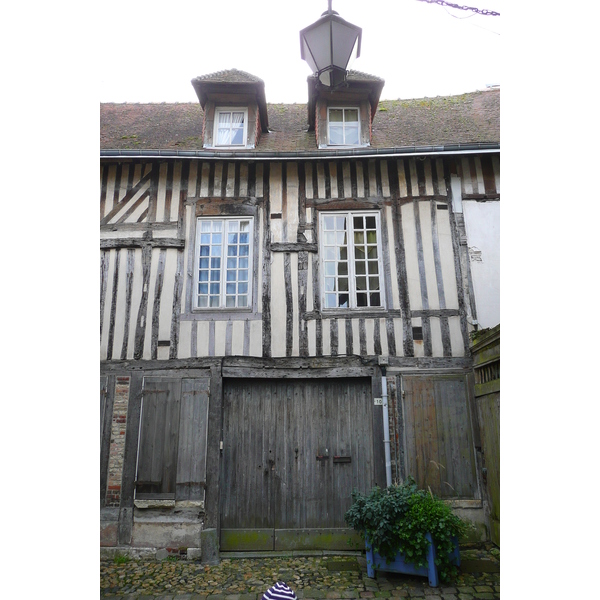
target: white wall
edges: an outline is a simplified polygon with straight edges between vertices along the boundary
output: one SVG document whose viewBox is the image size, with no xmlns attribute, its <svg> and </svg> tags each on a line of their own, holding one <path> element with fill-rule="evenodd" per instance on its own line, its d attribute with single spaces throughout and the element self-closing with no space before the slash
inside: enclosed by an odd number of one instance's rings
<svg viewBox="0 0 600 600">
<path fill-rule="evenodd" d="M 469 251 L 469 256 L 474 289 L 478 322 L 480 328 L 494 327 L 500 323 L 500 201 L 479 202 L 463 199 L 462 203 Z"/>
</svg>

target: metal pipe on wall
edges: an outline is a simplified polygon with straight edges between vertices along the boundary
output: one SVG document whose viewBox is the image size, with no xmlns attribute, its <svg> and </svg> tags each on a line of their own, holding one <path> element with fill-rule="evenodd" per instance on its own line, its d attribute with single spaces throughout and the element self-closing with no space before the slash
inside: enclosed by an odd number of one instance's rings
<svg viewBox="0 0 600 600">
<path fill-rule="evenodd" d="M 384 441 L 386 476 L 386 485 L 387 487 L 391 486 L 392 482 L 391 462 L 390 441 L 389 419 L 387 385 L 387 380 L 385 367 L 382 366 L 382 395 L 383 417 Z"/>
</svg>

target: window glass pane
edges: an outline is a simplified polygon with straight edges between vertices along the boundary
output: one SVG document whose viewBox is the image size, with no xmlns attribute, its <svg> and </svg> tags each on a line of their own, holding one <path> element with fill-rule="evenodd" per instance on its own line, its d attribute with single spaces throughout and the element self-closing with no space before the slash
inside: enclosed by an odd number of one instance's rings
<svg viewBox="0 0 600 600">
<path fill-rule="evenodd" d="M 249 246 L 247 245 L 241 245 L 239 249 L 241 251 L 239 252 L 240 256 L 248 256 L 249 254 Z"/>
<path fill-rule="evenodd" d="M 326 216 L 323 221 L 324 223 L 324 230 L 329 231 L 333 230 L 335 226 L 335 220 L 333 216 Z"/>
<path fill-rule="evenodd" d="M 367 216 L 366 218 L 365 216 L 366 223 L 366 227 L 369 229 L 376 229 L 376 218 L 373 216 Z"/>
<path fill-rule="evenodd" d="M 380 300 L 380 293 L 374 293 L 370 294 L 370 305 L 373 306 L 379 306 L 381 305 Z"/>
<path fill-rule="evenodd" d="M 326 276 L 332 276 L 336 275 L 336 266 L 334 262 L 325 262 L 325 267 L 324 271 Z"/>
<path fill-rule="evenodd" d="M 354 233 L 354 243 L 357 244 L 364 244 L 364 233 L 361 231 Z"/>
<path fill-rule="evenodd" d="M 367 301 L 367 294 L 365 293 L 357 293 L 357 306 L 359 307 L 363 307 L 368 306 Z"/>
<path fill-rule="evenodd" d="M 344 308 L 348 308 L 349 306 L 349 298 L 348 294 L 340 294 L 339 297 L 339 307 Z"/>
<path fill-rule="evenodd" d="M 196 308 L 235 308 L 240 306 L 239 297 L 245 296 L 244 306 L 247 306 L 250 289 L 248 266 L 249 262 L 251 231 L 252 220 L 246 219 L 242 220 L 225 218 L 226 219 L 198 219 L 197 232 L 197 238 L 199 242 L 197 279 L 198 289 L 196 301 Z M 238 261 L 237 255 L 241 249 L 245 254 L 245 258 Z M 226 262 L 222 262 L 221 256 L 224 251 L 229 255 Z M 245 239 L 245 243 L 240 245 L 240 235 Z M 222 233 L 225 228 L 228 233 L 226 238 Z M 237 284 L 241 277 L 243 281 L 242 285 Z M 239 234 L 240 229 L 245 233 Z"/>
<path fill-rule="evenodd" d="M 335 294 L 325 294 L 325 308 L 336 308 L 337 306 L 337 295 Z"/>
<path fill-rule="evenodd" d="M 369 277 L 369 289 L 372 290 L 379 290 L 379 277 Z"/>
<path fill-rule="evenodd" d="M 220 125 L 226 124 L 228 125 L 231 121 L 231 113 L 229 112 L 219 112 L 218 117 L 219 126 Z"/>
<path fill-rule="evenodd" d="M 329 144 L 344 144 L 343 131 L 343 127 L 334 126 L 330 126 L 329 134 L 330 132 L 329 140 Z"/>
<path fill-rule="evenodd" d="M 363 261 L 357 261 L 355 264 L 355 273 L 358 275 L 363 275 L 366 273 L 365 262 Z"/>
<path fill-rule="evenodd" d="M 376 261 L 369 261 L 368 264 L 368 270 L 369 274 L 378 274 L 379 271 L 378 266 L 378 262 Z"/>
<path fill-rule="evenodd" d="M 363 229 L 364 227 L 364 217 L 362 216 L 355 216 L 353 219 L 353 225 L 355 229 Z"/>
<path fill-rule="evenodd" d="M 357 278 L 356 276 L 356 284 L 357 290 L 365 290 L 367 289 L 366 284 L 366 277 L 362 276 L 358 276 Z"/>
<path fill-rule="evenodd" d="M 343 110 L 341 109 L 330 109 L 329 112 L 329 121 L 332 122 L 343 122 Z"/>
<path fill-rule="evenodd" d="M 336 252 L 336 248 L 331 246 L 326 246 L 324 250 L 324 258 L 327 260 L 332 260 L 337 258 L 338 253 Z"/>
<path fill-rule="evenodd" d="M 247 295 L 242 295 L 238 297 L 238 306 L 241 307 L 247 307 L 248 303 L 248 299 Z"/>
<path fill-rule="evenodd" d="M 248 244 L 249 242 L 249 233 L 241 233 L 239 238 L 240 244 Z"/>
<path fill-rule="evenodd" d="M 346 127 L 345 132 L 345 144 L 352 145 L 357 145 L 359 142 L 358 127 Z"/>
<path fill-rule="evenodd" d="M 377 246 L 369 246 L 367 250 L 367 254 L 368 258 L 373 259 L 377 258 L 378 255 L 377 250 Z"/>
<path fill-rule="evenodd" d="M 340 278 L 339 281 L 339 291 L 345 292 L 349 291 L 349 282 L 348 278 Z"/>
<path fill-rule="evenodd" d="M 348 263 L 346 262 L 339 262 L 337 266 L 338 266 L 338 275 L 342 276 L 343 275 L 347 275 L 348 273 Z"/>
<path fill-rule="evenodd" d="M 345 115 L 344 113 L 345 121 L 348 122 L 358 122 L 358 110 L 356 109 L 345 109 Z"/>
<path fill-rule="evenodd" d="M 244 144 L 243 133 L 243 129 L 235 129 L 233 130 L 232 131 L 232 135 L 231 144 L 234 145 L 242 145 Z"/>
<path fill-rule="evenodd" d="M 229 129 L 225 129 L 219 128 L 218 131 L 217 140 L 217 144 L 220 145 L 229 145 L 230 143 L 230 131 Z"/>
<path fill-rule="evenodd" d="M 367 243 L 372 244 L 376 244 L 377 242 L 377 235 L 376 231 L 368 231 L 367 234 Z"/>
<path fill-rule="evenodd" d="M 335 278 L 327 277 L 325 279 L 325 291 L 335 291 Z"/>
</svg>

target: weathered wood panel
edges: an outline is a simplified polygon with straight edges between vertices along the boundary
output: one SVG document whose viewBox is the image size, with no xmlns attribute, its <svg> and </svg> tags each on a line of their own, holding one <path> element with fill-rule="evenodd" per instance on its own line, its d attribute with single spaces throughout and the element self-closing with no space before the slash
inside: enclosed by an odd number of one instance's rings
<svg viewBox="0 0 600 600">
<path fill-rule="evenodd" d="M 222 529 L 317 529 L 346 527 L 342 517 L 351 504 L 352 489 L 367 490 L 373 483 L 373 448 L 372 431 L 373 405 L 369 379 L 307 380 L 254 380 L 226 380 L 224 387 L 224 411 L 222 485 L 229 493 L 221 495 Z"/>
<path fill-rule="evenodd" d="M 149 377 L 144 379 L 141 413 L 140 436 L 137 462 L 136 497 L 142 497 L 146 495 L 175 496 L 176 489 L 177 459 L 180 413 L 181 380 L 159 377 Z"/>
<path fill-rule="evenodd" d="M 405 466 L 406 475 L 412 475 L 423 489 L 430 487 L 435 494 L 444 497 L 467 498 L 480 498 L 477 479 L 472 426 L 468 405 L 465 376 L 407 376 L 401 376 L 404 395 L 402 404 Z"/>
<path fill-rule="evenodd" d="M 208 425 L 208 415 L 210 379 L 190 379 L 184 378 L 182 381 L 179 432 L 179 440 L 177 461 L 176 492 L 178 500 L 204 500 L 204 488 L 206 484 L 206 460 Z"/>
</svg>

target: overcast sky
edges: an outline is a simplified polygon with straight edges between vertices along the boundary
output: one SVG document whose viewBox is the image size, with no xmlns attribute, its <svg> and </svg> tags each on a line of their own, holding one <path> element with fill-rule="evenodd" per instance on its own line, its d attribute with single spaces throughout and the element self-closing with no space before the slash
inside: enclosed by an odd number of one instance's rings
<svg viewBox="0 0 600 600">
<path fill-rule="evenodd" d="M 302 103 L 307 101 L 307 78 L 311 73 L 308 64 L 300 58 L 299 31 L 317 20 L 327 8 L 327 0 L 233 0 L 222 2 L 195 0 L 122 0 L 101 2 L 97 16 L 102 47 L 103 67 L 99 75 L 100 102 L 197 102 L 190 80 L 197 76 L 233 68 L 244 70 L 263 79 L 268 102 Z M 479 15 L 473 12 L 412 0 L 333 0 L 333 8 L 342 18 L 363 29 L 361 54 L 350 67 L 385 79 L 382 99 L 413 98 L 454 94 L 483 89 L 489 84 L 500 84 L 500 17 Z M 502 13 L 502 0 L 469 0 L 467 5 Z"/>
</svg>

